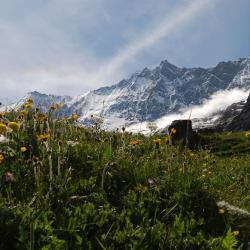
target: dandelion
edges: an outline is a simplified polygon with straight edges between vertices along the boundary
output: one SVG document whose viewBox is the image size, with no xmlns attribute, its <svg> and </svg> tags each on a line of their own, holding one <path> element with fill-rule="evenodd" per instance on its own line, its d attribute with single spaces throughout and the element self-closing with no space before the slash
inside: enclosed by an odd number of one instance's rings
<svg viewBox="0 0 250 250">
<path fill-rule="evenodd" d="M 5 116 L 5 112 L 0 112 L 0 118 L 3 118 Z"/>
<path fill-rule="evenodd" d="M 32 98 L 28 98 L 26 101 L 26 103 L 33 104 L 33 99 Z"/>
<path fill-rule="evenodd" d="M 232 234 L 232 235 L 237 236 L 239 236 L 240 232 L 241 231 L 235 230 L 237 231 L 233 231 Z"/>
<path fill-rule="evenodd" d="M 249 131 L 245 133 L 245 136 L 248 138 L 250 138 L 250 131 Z"/>
<path fill-rule="evenodd" d="M 25 103 L 24 106 L 25 109 L 31 109 L 33 105 L 32 103 Z"/>
<path fill-rule="evenodd" d="M 177 131 L 176 128 L 171 128 L 171 134 L 176 134 Z"/>
<path fill-rule="evenodd" d="M 0 164 L 4 159 L 4 158 L 3 154 L 0 154 Z"/>
<path fill-rule="evenodd" d="M 157 139 L 153 140 L 153 141 L 156 146 L 159 146 L 161 142 L 161 139 Z"/>
<path fill-rule="evenodd" d="M 17 132 L 20 128 L 20 124 L 16 122 L 9 122 L 8 125 L 8 127 L 12 129 L 12 130 Z"/>
<path fill-rule="evenodd" d="M 71 116 L 71 118 L 73 121 L 77 121 L 77 120 L 79 117 L 77 113 L 73 113 Z"/>
<path fill-rule="evenodd" d="M 20 149 L 22 153 L 26 152 L 27 150 L 28 149 L 24 146 L 22 147 L 20 148 L 22 149 Z"/>
<path fill-rule="evenodd" d="M 167 145 L 170 141 L 170 139 L 168 135 L 165 139 Z"/>
<path fill-rule="evenodd" d="M 7 131 L 8 130 L 6 125 L 2 123 L 0 123 L 0 134 L 5 134 Z"/>
<path fill-rule="evenodd" d="M 133 140 L 129 142 L 129 145 L 134 146 L 139 145 L 141 143 L 137 140 Z"/>
<path fill-rule="evenodd" d="M 55 111 L 59 109 L 60 108 L 60 104 L 53 104 L 50 108 L 51 111 Z"/>
<path fill-rule="evenodd" d="M 218 212 L 220 213 L 218 214 L 224 214 L 225 213 L 225 209 L 224 208 L 220 208 Z"/>
<path fill-rule="evenodd" d="M 46 141 L 50 138 L 50 134 L 46 133 L 47 134 L 42 134 L 37 136 L 38 141 Z"/>
<path fill-rule="evenodd" d="M 21 109 L 20 114 L 22 117 L 27 117 L 28 113 L 28 111 L 26 110 L 22 110 Z"/>
</svg>

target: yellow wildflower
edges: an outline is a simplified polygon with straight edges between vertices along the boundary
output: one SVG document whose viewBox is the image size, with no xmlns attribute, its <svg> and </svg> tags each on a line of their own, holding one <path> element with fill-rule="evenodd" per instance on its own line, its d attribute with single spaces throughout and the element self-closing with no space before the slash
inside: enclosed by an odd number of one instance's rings
<svg viewBox="0 0 250 250">
<path fill-rule="evenodd" d="M 75 113 L 73 113 L 71 117 L 71 119 L 74 121 L 78 121 L 76 120 L 80 117 Z"/>
<path fill-rule="evenodd" d="M 5 112 L 0 112 L 0 118 L 3 118 L 5 116 Z"/>
<path fill-rule="evenodd" d="M 161 139 L 157 139 L 153 140 L 154 144 L 159 146 L 161 142 Z"/>
<path fill-rule="evenodd" d="M 237 236 L 239 236 L 240 232 L 241 231 L 235 230 L 237 231 L 233 231 L 232 234 L 232 235 Z"/>
<path fill-rule="evenodd" d="M 20 149 L 22 153 L 26 152 L 27 150 L 28 149 L 24 146 L 22 147 L 20 148 L 22 149 Z"/>
<path fill-rule="evenodd" d="M 53 104 L 50 108 L 50 110 L 55 111 L 59 109 L 60 108 L 60 104 Z"/>
<path fill-rule="evenodd" d="M 9 122 L 8 125 L 8 127 L 12 129 L 14 131 L 18 131 L 20 128 L 20 124 L 19 124 L 16 122 Z"/>
<path fill-rule="evenodd" d="M 0 164 L 4 159 L 4 158 L 3 154 L 0 154 Z"/>
<path fill-rule="evenodd" d="M 26 101 L 26 103 L 33 104 L 33 99 L 32 98 L 28 98 Z"/>
<path fill-rule="evenodd" d="M 42 135 L 38 135 L 37 139 L 39 140 L 37 141 L 46 141 L 50 138 L 50 134 L 40 134 Z"/>
<path fill-rule="evenodd" d="M 20 113 L 21 116 L 26 117 L 28 114 L 27 110 L 21 110 Z"/>
<path fill-rule="evenodd" d="M 176 134 L 176 130 L 177 132 L 176 128 L 171 128 L 171 134 Z"/>
<path fill-rule="evenodd" d="M 250 138 L 250 131 L 249 131 L 245 133 L 245 136 L 248 138 Z"/>
<path fill-rule="evenodd" d="M 7 126 L 5 124 L 1 123 L 0 124 L 0 134 L 5 134 L 7 131 Z"/>
<path fill-rule="evenodd" d="M 31 104 L 33 103 L 25 103 L 24 106 L 24 108 L 29 109 L 31 109 L 33 105 Z"/>
<path fill-rule="evenodd" d="M 219 214 L 224 214 L 225 213 L 225 209 L 224 208 L 220 208 L 219 210 Z"/>
<path fill-rule="evenodd" d="M 129 142 L 129 146 L 130 145 L 134 146 L 139 145 L 140 142 L 137 140 L 133 140 Z"/>
</svg>

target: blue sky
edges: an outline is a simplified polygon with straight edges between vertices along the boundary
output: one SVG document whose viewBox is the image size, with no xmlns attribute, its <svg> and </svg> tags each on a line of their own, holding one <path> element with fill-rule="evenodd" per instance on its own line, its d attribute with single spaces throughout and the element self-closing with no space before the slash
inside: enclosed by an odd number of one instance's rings
<svg viewBox="0 0 250 250">
<path fill-rule="evenodd" d="M 220 61 L 233 60 L 250 55 L 250 0 L 125 0 L 7 0 L 0 0 L 0 87 L 1 85 L 0 100 L 11 99 L 25 95 L 29 91 L 36 90 L 47 93 L 77 95 L 102 86 L 110 85 L 130 76 L 134 72 L 146 67 L 153 68 L 165 59 L 180 67 L 211 67 Z"/>
</svg>

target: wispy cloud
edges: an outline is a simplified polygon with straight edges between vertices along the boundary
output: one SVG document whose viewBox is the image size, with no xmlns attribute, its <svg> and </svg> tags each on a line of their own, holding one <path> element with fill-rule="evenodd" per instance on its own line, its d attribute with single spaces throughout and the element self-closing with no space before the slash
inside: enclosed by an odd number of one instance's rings
<svg viewBox="0 0 250 250">
<path fill-rule="evenodd" d="M 95 73 L 94 81 L 98 82 L 100 77 L 106 76 L 107 78 L 114 74 L 115 72 L 120 70 L 125 64 L 129 63 L 129 61 L 134 59 L 135 56 L 144 50 L 156 44 L 163 38 L 171 35 L 175 32 L 178 32 L 198 15 L 201 15 L 203 11 L 207 10 L 213 6 L 219 0 L 190 0 L 187 4 L 183 4 L 183 3 L 174 10 L 168 15 L 155 27 L 151 30 L 147 30 L 144 35 L 129 43 L 121 49 L 116 55 L 112 57 L 109 61 L 105 62 L 105 66 L 98 72 Z"/>
</svg>

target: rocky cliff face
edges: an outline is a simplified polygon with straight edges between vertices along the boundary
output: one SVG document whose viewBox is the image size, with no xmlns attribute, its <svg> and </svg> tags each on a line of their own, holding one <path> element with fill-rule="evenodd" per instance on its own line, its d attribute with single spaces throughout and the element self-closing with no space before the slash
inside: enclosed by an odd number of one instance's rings
<svg viewBox="0 0 250 250">
<path fill-rule="evenodd" d="M 246 103 L 244 105 L 242 109 L 238 114 L 233 116 L 230 121 L 223 126 L 223 130 L 232 131 L 245 131 L 250 130 L 250 94 L 249 96 Z"/>
</svg>

